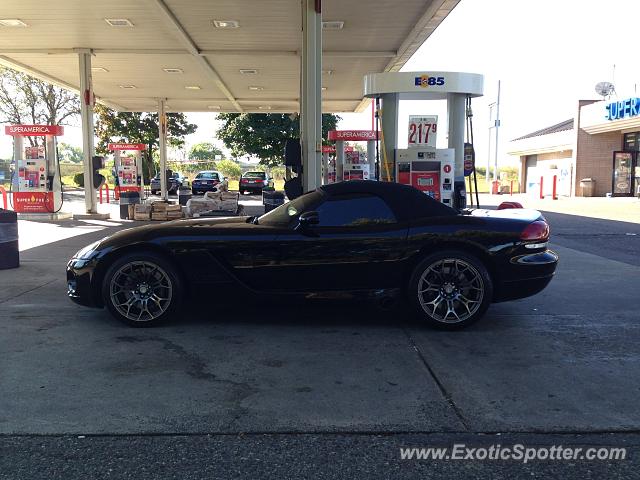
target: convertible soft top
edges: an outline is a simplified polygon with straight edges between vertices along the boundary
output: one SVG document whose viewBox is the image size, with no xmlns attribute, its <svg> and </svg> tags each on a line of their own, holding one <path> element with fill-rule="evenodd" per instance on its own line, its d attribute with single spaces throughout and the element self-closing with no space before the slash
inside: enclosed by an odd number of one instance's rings
<svg viewBox="0 0 640 480">
<path fill-rule="evenodd" d="M 325 185 L 318 188 L 320 192 L 330 197 L 335 195 L 367 193 L 381 197 L 389 204 L 398 220 L 404 221 L 415 219 L 432 217 L 453 216 L 457 215 L 456 211 L 411 186 L 390 182 L 382 182 L 362 180 L 353 180 Z"/>
</svg>

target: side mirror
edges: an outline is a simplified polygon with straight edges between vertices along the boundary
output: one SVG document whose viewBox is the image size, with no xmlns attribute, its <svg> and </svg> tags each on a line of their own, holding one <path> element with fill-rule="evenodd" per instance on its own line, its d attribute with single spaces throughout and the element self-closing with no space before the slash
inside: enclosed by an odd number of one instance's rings
<svg viewBox="0 0 640 480">
<path fill-rule="evenodd" d="M 319 224 L 319 215 L 317 211 L 308 211 L 301 214 L 298 218 L 299 223 L 296 228 L 303 230 L 309 228 L 310 226 Z"/>
</svg>

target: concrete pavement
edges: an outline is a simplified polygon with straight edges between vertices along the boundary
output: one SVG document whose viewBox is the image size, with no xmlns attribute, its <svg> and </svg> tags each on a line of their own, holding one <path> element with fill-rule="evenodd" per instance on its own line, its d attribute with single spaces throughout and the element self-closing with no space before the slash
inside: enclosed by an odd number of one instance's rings
<svg viewBox="0 0 640 480">
<path fill-rule="evenodd" d="M 461 332 L 438 332 L 421 328 L 403 309 L 391 312 L 340 303 L 264 307 L 227 304 L 213 314 L 206 304 L 186 308 L 179 322 L 156 329 L 132 329 L 113 320 L 103 311 L 78 307 L 65 298 L 64 264 L 74 250 L 125 225 L 84 225 L 82 233 L 23 251 L 23 267 L 0 272 L 0 392 L 0 478 L 74 478 L 109 475 L 113 478 L 204 478 L 214 474 L 231 478 L 278 478 L 323 477 L 394 478 L 420 476 L 532 477 L 556 474 L 566 478 L 596 478 L 605 474 L 631 478 L 638 467 L 640 367 L 638 312 L 634 302 L 640 278 L 640 266 L 567 247 L 554 242 L 562 263 L 550 287 L 536 297 L 492 306 L 479 324 Z M 462 439 L 474 445 L 499 438 L 501 443 L 522 441 L 546 445 L 565 442 L 629 446 L 629 461 L 518 465 L 514 463 L 400 461 L 398 447 L 449 445 Z M 613 238 L 608 246 L 615 249 L 620 239 Z M 553 229 L 574 228 L 560 223 Z M 621 226 L 608 222 L 612 232 Z"/>
</svg>

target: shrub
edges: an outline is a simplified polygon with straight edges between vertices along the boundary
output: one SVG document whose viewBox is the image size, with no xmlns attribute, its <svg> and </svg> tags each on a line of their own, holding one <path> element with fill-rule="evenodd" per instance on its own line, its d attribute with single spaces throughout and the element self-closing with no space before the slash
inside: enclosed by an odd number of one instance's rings
<svg viewBox="0 0 640 480">
<path fill-rule="evenodd" d="M 231 160 L 221 160 L 216 162 L 216 166 L 219 171 L 226 177 L 230 179 L 237 179 L 241 176 L 242 172 L 241 168 L 238 163 Z"/>
<path fill-rule="evenodd" d="M 76 173 L 73 177 L 73 179 L 74 183 L 80 187 L 84 187 L 84 174 L 82 173 Z"/>
</svg>

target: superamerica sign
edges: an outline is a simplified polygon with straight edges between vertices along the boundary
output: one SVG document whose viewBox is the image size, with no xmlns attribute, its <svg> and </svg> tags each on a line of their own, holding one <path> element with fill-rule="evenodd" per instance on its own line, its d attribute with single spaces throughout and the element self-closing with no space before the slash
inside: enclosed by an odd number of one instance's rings
<svg viewBox="0 0 640 480">
<path fill-rule="evenodd" d="M 328 132 L 328 140 L 333 141 L 365 141 L 376 140 L 376 132 L 368 130 L 332 130 Z"/>
<path fill-rule="evenodd" d="M 60 136 L 64 134 L 64 130 L 63 126 L 55 125 L 7 125 L 5 128 L 5 134 L 15 136 L 32 136 L 49 135 Z"/>
<path fill-rule="evenodd" d="M 607 112 L 606 117 L 609 120 L 615 120 L 633 117 L 640 115 L 640 98 L 630 98 L 628 99 L 609 103 L 606 107 Z"/>
<path fill-rule="evenodd" d="M 139 143 L 108 143 L 108 150 L 112 151 L 115 150 L 135 150 L 140 151 L 146 149 L 146 145 Z"/>
</svg>

